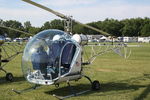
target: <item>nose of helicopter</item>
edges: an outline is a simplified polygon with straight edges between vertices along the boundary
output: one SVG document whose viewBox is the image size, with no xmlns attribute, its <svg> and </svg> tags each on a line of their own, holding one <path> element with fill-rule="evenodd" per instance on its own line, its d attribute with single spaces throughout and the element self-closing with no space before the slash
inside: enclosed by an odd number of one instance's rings
<svg viewBox="0 0 150 100">
<path fill-rule="evenodd" d="M 53 81 L 51 80 L 57 79 L 59 74 L 60 60 L 60 56 L 62 48 L 64 45 L 65 41 L 69 41 L 71 38 L 72 37 L 68 34 L 62 31 L 58 30 L 45 30 L 47 31 L 43 31 L 34 36 L 27 44 L 24 51 L 22 59 L 22 70 L 25 77 L 29 82 L 37 84 L 41 84 L 48 85 L 53 84 Z"/>
</svg>

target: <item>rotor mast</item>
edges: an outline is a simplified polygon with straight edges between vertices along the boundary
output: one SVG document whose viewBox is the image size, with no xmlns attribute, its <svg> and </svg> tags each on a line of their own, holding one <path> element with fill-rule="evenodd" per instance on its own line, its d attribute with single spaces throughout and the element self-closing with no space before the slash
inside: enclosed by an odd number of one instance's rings
<svg viewBox="0 0 150 100">
<path fill-rule="evenodd" d="M 64 19 L 64 31 L 72 35 L 72 27 L 73 25 L 72 20 L 72 16 L 68 16 L 68 19 Z"/>
<path fill-rule="evenodd" d="M 66 16 L 63 14 L 53 10 L 49 8 L 37 3 L 30 0 L 21 0 L 23 1 L 33 5 L 40 8 L 52 13 L 57 16 L 63 19 L 67 20 L 71 20 L 71 22 L 74 22 L 84 26 L 85 27 L 89 28 L 90 29 L 98 32 L 104 35 L 108 35 L 107 36 L 111 34 L 108 33 L 98 29 L 86 24 L 84 24 L 71 18 L 71 17 Z M 69 31 L 71 31 L 70 29 Z"/>
</svg>

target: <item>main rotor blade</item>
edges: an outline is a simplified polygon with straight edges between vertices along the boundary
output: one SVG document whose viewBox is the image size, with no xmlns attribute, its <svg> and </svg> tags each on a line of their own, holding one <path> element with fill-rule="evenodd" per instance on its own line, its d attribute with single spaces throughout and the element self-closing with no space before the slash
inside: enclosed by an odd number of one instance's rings
<svg viewBox="0 0 150 100">
<path fill-rule="evenodd" d="M 21 31 L 17 29 L 12 28 L 4 26 L 1 26 L 0 24 L 0 28 L 3 28 L 14 31 L 25 34 L 30 36 L 34 35 L 23 31 Z"/>
<path fill-rule="evenodd" d="M 21 0 L 23 1 L 33 5 L 40 8 L 52 13 L 59 17 L 63 18 L 64 19 L 68 19 L 68 17 L 63 14 L 62 14 L 51 9 L 42 5 L 37 3 L 30 0 Z"/>
<path fill-rule="evenodd" d="M 33 5 L 40 8 L 52 13 L 55 15 L 64 19 L 70 19 L 75 22 L 81 25 L 83 25 L 83 26 L 93 30 L 99 32 L 104 35 L 111 35 L 108 33 L 98 29 L 86 24 L 84 24 L 80 22 L 70 18 L 71 17 L 68 17 L 63 14 L 53 10 L 49 8 L 37 3 L 30 0 L 21 0 L 23 1 Z"/>
<path fill-rule="evenodd" d="M 81 23 L 81 22 L 74 20 L 73 21 L 83 26 L 93 30 L 98 32 L 104 35 L 109 36 L 110 36 L 110 34 L 101 30 L 98 29 L 89 25 Z"/>
</svg>

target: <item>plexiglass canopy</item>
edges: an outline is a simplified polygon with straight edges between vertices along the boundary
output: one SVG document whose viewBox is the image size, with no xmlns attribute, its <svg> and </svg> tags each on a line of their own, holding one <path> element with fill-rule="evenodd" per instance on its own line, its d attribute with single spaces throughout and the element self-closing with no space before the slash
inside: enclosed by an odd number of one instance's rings
<svg viewBox="0 0 150 100">
<path fill-rule="evenodd" d="M 56 79 L 59 75 L 60 74 L 64 74 L 68 72 L 70 70 L 65 70 L 60 73 L 60 57 L 62 54 L 62 50 L 66 48 L 63 47 L 67 44 L 65 43 L 69 44 L 66 46 L 69 47 L 75 48 L 75 44 L 74 46 L 75 41 L 72 41 L 70 35 L 62 31 L 58 30 L 45 30 L 47 31 L 43 31 L 34 36 L 27 44 L 24 51 L 22 61 L 22 67 L 23 73 L 26 79 L 30 82 L 34 83 L 45 84 L 46 81 L 48 85 L 49 84 L 50 84 L 52 80 Z M 73 58 L 69 58 L 66 60 L 71 59 Z"/>
</svg>

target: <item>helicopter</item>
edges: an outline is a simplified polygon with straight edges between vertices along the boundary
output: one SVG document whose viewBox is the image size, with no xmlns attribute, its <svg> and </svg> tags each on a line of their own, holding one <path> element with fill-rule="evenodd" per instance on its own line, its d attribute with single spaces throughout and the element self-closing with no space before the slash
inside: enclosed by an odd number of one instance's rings
<svg viewBox="0 0 150 100">
<path fill-rule="evenodd" d="M 6 36 L 4 35 L 0 35 L 0 71 L 3 71 L 6 75 L 5 77 L 6 81 L 12 82 L 13 80 L 14 82 L 14 77 L 12 73 L 5 70 L 4 67 L 10 62 L 18 55 L 24 52 L 23 51 L 23 50 L 25 43 L 20 42 L 14 43 L 11 42 L 6 40 Z M 27 36 L 31 36 L 32 34 L 16 29 L 9 27 L 5 26 L 0 23 L 0 28 L 1 28 L 17 32 L 19 34 L 26 34 Z"/>
<path fill-rule="evenodd" d="M 14 43 L 6 42 L 6 40 L 4 36 L 2 35 L 0 35 L 0 70 L 4 72 L 6 74 L 5 79 L 10 82 L 12 82 L 14 79 L 14 77 L 12 73 L 10 72 L 8 72 L 3 68 L 11 61 L 18 55 L 21 53 L 22 53 L 22 46 L 23 44 L 18 43 Z M 1 26 L 0 25 L 1 28 L 5 28 L 7 27 Z"/>
<path fill-rule="evenodd" d="M 32 87 L 24 90 L 20 90 L 20 91 L 12 89 L 15 92 L 19 94 L 26 91 L 35 89 L 42 85 L 54 85 L 59 88 L 59 84 L 63 82 L 66 82 L 71 89 L 70 81 L 77 81 L 84 77 L 90 81 L 92 90 L 99 90 L 101 87 L 100 83 L 98 80 L 92 81 L 88 76 L 84 75 L 83 70 L 83 66 L 88 65 L 92 63 L 96 57 L 109 51 L 114 50 L 115 52 L 121 54 L 117 51 L 119 51 L 121 46 L 122 47 L 125 45 L 115 45 L 110 47 L 112 48 L 108 48 L 104 51 L 102 51 L 93 55 L 88 61 L 84 62 L 83 61 L 83 49 L 88 43 L 88 39 L 86 35 L 80 34 L 82 35 L 76 34 L 72 35 L 71 31 L 72 29 L 72 22 L 74 22 L 95 31 L 107 36 L 112 36 L 108 33 L 88 25 L 75 20 L 70 16 L 66 16 L 63 14 L 46 7 L 30 0 L 21 0 L 23 1 L 38 7 L 56 15 L 57 16 L 65 20 L 64 29 L 66 30 L 64 31 L 59 30 L 55 29 L 51 29 L 45 30 L 34 35 L 32 39 L 26 44 L 23 54 L 22 59 L 22 66 L 21 64 L 23 74 L 27 81 L 36 85 Z M 64 99 L 70 97 L 79 95 L 89 91 L 89 90 L 85 91 L 84 91 L 77 93 L 72 92 L 72 94 L 67 96 L 62 97 L 55 95 L 53 95 L 59 99 Z"/>
</svg>

